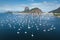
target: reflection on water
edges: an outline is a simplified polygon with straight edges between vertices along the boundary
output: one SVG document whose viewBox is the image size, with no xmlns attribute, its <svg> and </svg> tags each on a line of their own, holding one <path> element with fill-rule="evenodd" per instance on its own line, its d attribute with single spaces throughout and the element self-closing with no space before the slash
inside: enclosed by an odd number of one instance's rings
<svg viewBox="0 0 60 40">
<path fill-rule="evenodd" d="M 20 40 L 20 39 L 23 40 L 23 38 L 27 40 L 27 39 L 30 40 L 31 39 L 31 40 L 34 39 L 34 40 L 39 40 L 45 38 L 47 40 L 47 39 L 50 39 L 50 37 L 51 37 L 51 39 L 54 39 L 57 34 L 56 35 L 54 34 L 57 30 L 59 30 L 58 26 L 59 26 L 60 23 L 59 22 L 60 22 L 59 20 L 60 20 L 60 18 L 55 17 L 52 13 L 44 13 L 40 15 L 33 15 L 33 14 L 23 14 L 21 13 L 19 14 L 17 13 L 17 14 L 5 14 L 3 13 L 4 14 L 0 13 L 0 29 L 1 31 L 0 31 L 1 33 L 0 33 L 1 36 L 0 37 L 3 40 L 2 38 L 4 38 L 4 39 L 9 39 L 9 40 Z M 7 36 L 10 36 L 7 38 Z M 12 35 L 14 35 L 13 37 Z M 49 37 L 49 36 L 51 36 Z M 24 37 L 22 38 L 22 37 Z M 25 38 L 25 37 L 27 37 Z M 35 38 L 35 37 L 37 37 Z M 29 38 L 31 38 L 29 39 Z M 59 21 L 59 22 L 58 22 Z M 59 32 L 59 31 L 58 31 Z M 2 34 L 2 35 L 1 35 Z M 4 35 L 5 35 L 5 36 Z M 13 39 L 12 38 L 13 38 Z M 57 38 L 56 39 L 57 39 Z"/>
</svg>

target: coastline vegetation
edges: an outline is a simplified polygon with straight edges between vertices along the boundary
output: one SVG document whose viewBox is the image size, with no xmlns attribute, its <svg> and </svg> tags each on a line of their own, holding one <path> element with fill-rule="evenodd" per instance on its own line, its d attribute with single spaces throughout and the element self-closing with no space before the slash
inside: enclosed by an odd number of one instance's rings
<svg viewBox="0 0 60 40">
<path fill-rule="evenodd" d="M 54 16 L 60 16 L 60 13 L 53 13 Z"/>
</svg>

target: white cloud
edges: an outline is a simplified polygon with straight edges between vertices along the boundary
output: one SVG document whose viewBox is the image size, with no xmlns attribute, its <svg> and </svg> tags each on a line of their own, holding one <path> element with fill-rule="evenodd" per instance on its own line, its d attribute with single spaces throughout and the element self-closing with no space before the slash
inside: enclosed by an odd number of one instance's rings
<svg viewBox="0 0 60 40">
<path fill-rule="evenodd" d="M 1 7 L 0 5 L 0 11 L 3 10 L 8 11 L 9 10 L 16 11 L 20 11 L 24 10 L 24 9 L 27 5 L 30 9 L 36 7 L 40 8 L 42 11 L 47 12 L 55 9 L 59 7 L 60 7 L 60 3 L 54 2 L 49 2 L 43 1 L 45 2 L 35 3 L 25 4 L 13 5 L 5 5 Z"/>
<path fill-rule="evenodd" d="M 37 7 L 41 9 L 43 10 L 41 11 L 47 12 L 58 8 L 59 6 L 60 8 L 60 4 L 59 3 L 47 2 L 43 1 L 45 2 L 38 3 L 34 3 L 29 6 L 33 7 Z"/>
<path fill-rule="evenodd" d="M 27 1 L 33 2 L 36 0 L 29 0 Z"/>
</svg>

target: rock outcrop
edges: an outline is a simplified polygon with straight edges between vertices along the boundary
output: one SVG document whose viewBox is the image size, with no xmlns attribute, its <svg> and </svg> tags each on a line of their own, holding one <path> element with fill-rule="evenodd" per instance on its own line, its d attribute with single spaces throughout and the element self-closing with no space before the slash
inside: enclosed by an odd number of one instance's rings
<svg viewBox="0 0 60 40">
<path fill-rule="evenodd" d="M 50 13 L 60 13 L 60 7 L 56 9 L 49 12 Z"/>
<path fill-rule="evenodd" d="M 42 10 L 38 8 L 34 8 L 29 11 L 32 13 L 42 13 Z"/>
<path fill-rule="evenodd" d="M 42 10 L 38 8 L 34 8 L 30 9 L 27 7 L 26 6 L 24 11 L 21 12 L 24 13 L 42 13 Z"/>
</svg>

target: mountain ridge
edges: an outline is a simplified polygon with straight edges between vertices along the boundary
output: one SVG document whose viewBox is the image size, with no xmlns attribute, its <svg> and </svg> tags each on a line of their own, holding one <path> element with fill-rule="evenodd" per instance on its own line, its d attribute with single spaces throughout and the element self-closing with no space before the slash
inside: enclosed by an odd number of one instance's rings
<svg viewBox="0 0 60 40">
<path fill-rule="evenodd" d="M 60 13 L 60 7 L 56 9 L 49 12 L 50 13 Z"/>
</svg>

